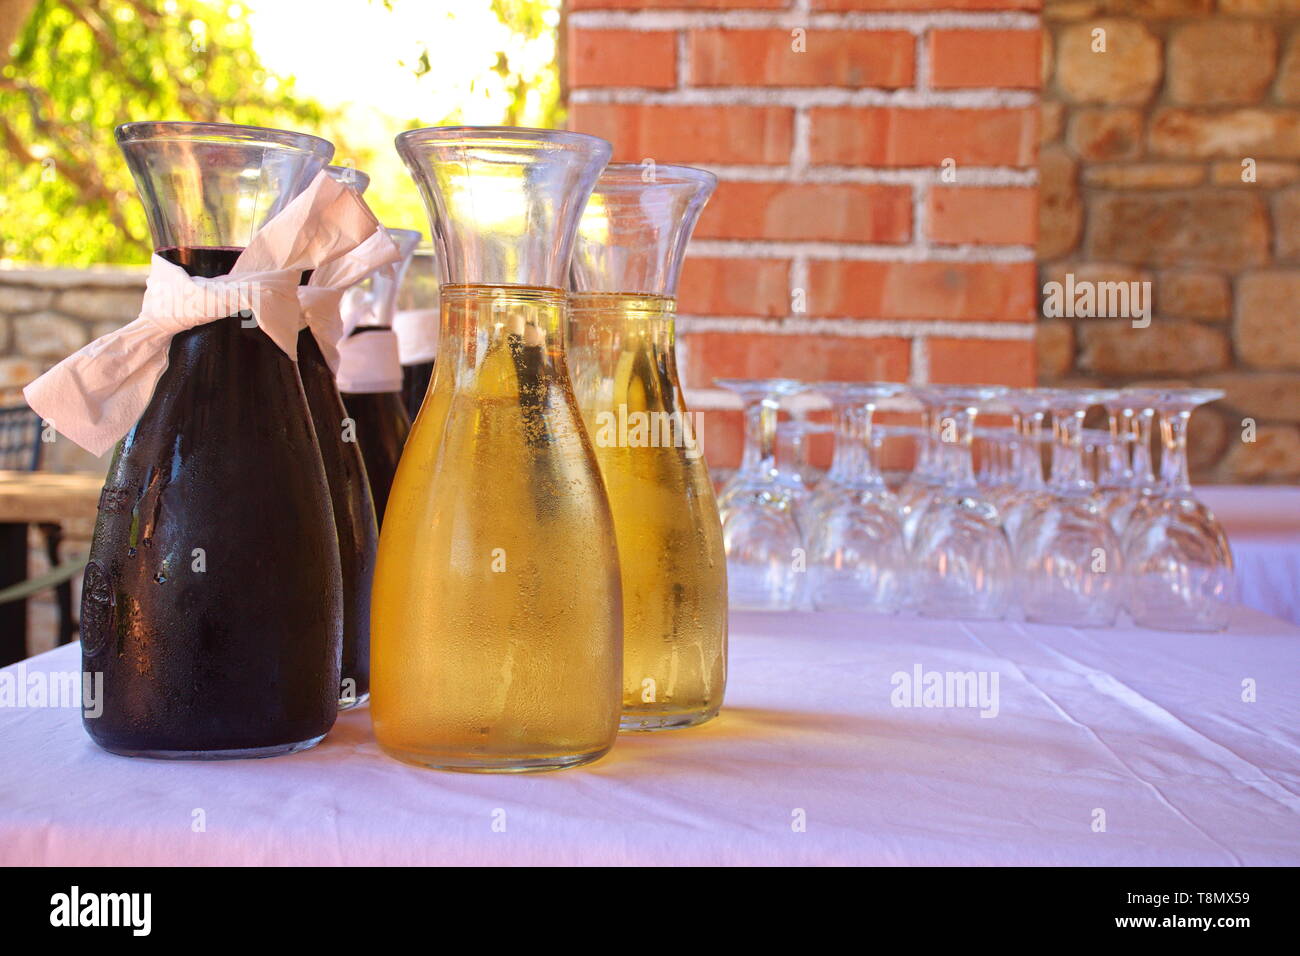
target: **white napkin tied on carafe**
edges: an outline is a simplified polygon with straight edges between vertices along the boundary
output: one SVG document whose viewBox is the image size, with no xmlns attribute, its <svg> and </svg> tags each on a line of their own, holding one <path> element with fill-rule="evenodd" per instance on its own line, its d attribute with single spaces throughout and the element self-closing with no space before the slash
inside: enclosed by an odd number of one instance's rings
<svg viewBox="0 0 1300 956">
<path fill-rule="evenodd" d="M 371 283 L 370 288 L 355 287 L 344 293 L 340 305 L 343 336 L 338 341 L 339 364 L 336 368 L 336 382 L 341 393 L 373 393 L 401 391 L 402 377 L 398 339 L 393 329 L 386 324 L 389 320 L 385 313 L 391 304 L 382 297 L 386 294 L 395 295 L 403 270 L 403 263 L 413 250 L 419 234 L 401 234 L 402 242 L 392 242 L 397 256 L 373 272 L 387 281 L 382 292 L 378 283 Z M 360 334 L 352 334 L 360 328 Z"/>
<path fill-rule="evenodd" d="M 413 309 L 396 311 L 392 327 L 398 338 L 400 364 L 404 366 L 414 365 L 433 361 L 437 356 L 440 319 L 440 309 Z"/>
<path fill-rule="evenodd" d="M 29 405 L 61 434 L 98 457 L 107 452 L 134 426 L 149 404 L 167 365 L 171 340 L 177 333 L 245 312 L 291 360 L 296 360 L 296 342 L 302 319 L 298 291 L 302 272 L 332 262 L 372 238 L 378 222 L 354 190 L 333 181 L 322 171 L 307 188 L 257 231 L 226 276 L 207 278 L 189 276 L 184 269 L 154 254 L 139 316 L 130 323 L 91 342 L 47 371 L 23 389 Z"/>
<path fill-rule="evenodd" d="M 401 260 L 401 251 L 375 219 L 374 230 L 366 240 L 346 254 L 314 271 L 306 286 L 300 287 L 298 293 L 302 306 L 303 325 L 310 329 L 331 371 L 338 373 L 342 343 L 356 325 L 356 319 L 350 325 L 341 312 L 343 302 L 350 288 L 377 269 L 388 267 Z"/>
<path fill-rule="evenodd" d="M 336 378 L 340 392 L 359 393 L 399 392 L 402 386 L 402 373 L 398 350 L 398 338 L 391 328 L 371 328 L 347 337 L 340 342 L 340 362 Z"/>
</svg>

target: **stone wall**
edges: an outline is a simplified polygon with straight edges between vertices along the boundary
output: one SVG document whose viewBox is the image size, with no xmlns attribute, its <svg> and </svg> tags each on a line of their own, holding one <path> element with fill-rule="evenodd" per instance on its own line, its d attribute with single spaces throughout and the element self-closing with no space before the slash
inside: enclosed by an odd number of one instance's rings
<svg viewBox="0 0 1300 956">
<path fill-rule="evenodd" d="M 1193 416 L 1193 456 L 1201 481 L 1294 481 L 1300 477 L 1300 0 L 1047 0 L 1044 11 L 1039 273 L 1044 286 L 1069 274 L 1084 282 L 1149 282 L 1154 299 L 1150 325 L 1139 329 L 1127 318 L 1043 318 L 1038 328 L 1038 367 L 1041 381 L 1119 384 L 1174 380 L 1223 387 L 1228 398 Z"/>
<path fill-rule="evenodd" d="M 89 341 L 137 317 L 144 289 L 144 268 L 115 267 L 96 269 L 0 269 L 0 405 L 23 404 L 21 389 L 32 379 Z M 106 460 L 101 462 L 60 437 L 46 449 L 45 468 L 63 471 L 96 470 L 106 466 Z"/>
</svg>

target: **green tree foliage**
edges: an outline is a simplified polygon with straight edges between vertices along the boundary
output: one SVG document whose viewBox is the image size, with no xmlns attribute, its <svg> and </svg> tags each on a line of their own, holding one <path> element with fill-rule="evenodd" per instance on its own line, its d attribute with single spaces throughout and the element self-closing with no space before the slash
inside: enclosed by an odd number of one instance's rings
<svg viewBox="0 0 1300 956">
<path fill-rule="evenodd" d="M 529 75 L 512 62 L 508 53 L 499 53 L 495 70 L 506 80 L 512 94 L 512 104 L 504 122 L 508 125 L 516 125 L 530 121 L 525 118 L 534 115 L 540 117 L 539 124 L 547 128 L 559 127 L 563 119 L 561 92 L 557 69 L 552 68 L 541 75 Z M 552 0 L 491 0 L 492 9 L 500 21 L 526 42 L 534 41 L 554 28 L 546 14 L 554 12 L 558 4 Z"/>
<path fill-rule="evenodd" d="M 519 125 L 543 128 L 559 128 L 565 117 L 562 101 L 558 64 L 553 60 L 540 70 L 535 67 L 530 48 L 555 30 L 559 22 L 561 0 L 480 0 L 486 2 L 495 16 L 514 36 L 510 48 L 496 51 L 491 69 L 511 96 L 498 122 L 503 125 Z M 424 41 L 417 41 L 418 54 L 411 66 L 416 76 L 436 78 L 433 64 L 437 57 L 437 50 Z M 458 110 L 437 120 L 446 124 L 462 124 L 465 120 Z M 399 0 L 376 0 L 391 11 Z M 475 78 L 470 83 L 471 90 L 481 78 Z M 404 0 L 417 3 L 425 0 Z"/>
<path fill-rule="evenodd" d="M 392 152 L 390 133 L 375 142 L 351 142 L 343 129 L 347 117 L 295 93 L 293 83 L 263 67 L 255 50 L 247 10 L 241 0 L 37 0 L 6 61 L 0 55 L 0 261 L 68 266 L 147 262 L 150 239 L 135 189 L 113 137 L 113 129 L 122 122 L 145 120 L 217 121 L 305 130 L 334 141 L 337 158 L 381 176 L 369 197 L 380 217 L 395 224 L 420 226 L 422 219 L 413 188 L 393 189 L 390 179 L 405 176 Z M 553 62 L 540 67 L 558 19 L 559 0 L 476 0 L 489 6 L 515 39 L 495 56 L 493 87 L 503 85 L 510 95 L 499 122 L 515 125 L 558 126 L 562 118 L 558 72 Z M 438 83 L 436 44 L 415 38 L 418 59 L 409 66 L 425 82 Z M 416 117 L 411 124 L 465 121 L 456 110 L 449 117 Z M 372 0 L 379 17 L 398 0 Z"/>
<path fill-rule="evenodd" d="M 243 5 L 234 0 L 39 0 L 15 45 L 13 56 L 0 72 L 0 224 L 0 259 L 69 266 L 148 261 L 148 230 L 128 172 L 113 139 L 113 128 L 121 122 L 166 119 L 212 121 L 317 130 L 330 119 L 320 106 L 295 95 L 291 84 L 263 69 L 255 53 Z"/>
</svg>

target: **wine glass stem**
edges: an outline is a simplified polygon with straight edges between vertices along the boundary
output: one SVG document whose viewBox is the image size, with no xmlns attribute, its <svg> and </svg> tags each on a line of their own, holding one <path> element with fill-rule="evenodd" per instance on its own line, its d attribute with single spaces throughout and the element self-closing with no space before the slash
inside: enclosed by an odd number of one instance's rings
<svg viewBox="0 0 1300 956">
<path fill-rule="evenodd" d="M 764 477 L 774 476 L 776 472 L 776 448 L 779 405 L 774 399 L 767 397 L 760 402 L 757 415 L 759 470 Z"/>
<path fill-rule="evenodd" d="M 920 415 L 920 438 L 918 458 L 913 470 L 926 479 L 939 477 L 939 472 L 937 458 L 936 421 L 933 407 L 927 404 L 922 407 Z"/>
<path fill-rule="evenodd" d="M 743 398 L 744 406 L 745 434 L 741 465 L 739 471 L 745 477 L 757 480 L 769 480 L 775 472 L 776 436 L 777 417 L 779 407 L 776 401 L 769 396 Z"/>
<path fill-rule="evenodd" d="M 1010 438 L 1002 443 L 1002 464 L 1000 477 L 1000 485 L 1011 485 L 1023 471 L 1022 457 L 1024 453 L 1023 443 L 1020 439 L 1024 432 L 1024 417 L 1018 410 L 1013 410 L 1010 419 Z"/>
<path fill-rule="evenodd" d="M 851 404 L 836 398 L 832 403 L 832 410 L 835 439 L 831 465 L 826 476 L 829 481 L 841 483 L 851 479 L 856 473 L 856 439 Z"/>
<path fill-rule="evenodd" d="M 948 409 L 938 420 L 938 437 L 942 445 L 944 463 L 943 471 L 950 487 L 969 488 L 975 486 L 971 448 L 977 410 L 969 407 Z"/>
<path fill-rule="evenodd" d="M 1187 428 L 1191 412 L 1186 410 L 1166 411 L 1161 420 L 1161 430 L 1163 450 L 1161 461 L 1161 479 L 1166 490 L 1171 493 L 1190 492 L 1190 483 L 1186 450 Z"/>
<path fill-rule="evenodd" d="M 1045 413 L 1039 410 L 1035 410 L 1025 417 L 1022 431 L 1024 435 L 1020 474 L 1025 488 L 1038 491 L 1044 487 L 1044 477 L 1042 453 L 1042 438 Z"/>
<path fill-rule="evenodd" d="M 1083 465 L 1081 449 L 1081 439 L 1085 410 L 1081 409 L 1055 410 L 1053 417 L 1053 435 L 1054 439 L 1052 463 L 1051 483 L 1054 491 L 1067 493 L 1090 489 L 1092 483 Z"/>
<path fill-rule="evenodd" d="M 1127 408 L 1108 409 L 1110 441 L 1107 456 L 1107 473 L 1104 480 L 1109 487 L 1126 487 L 1132 484 L 1133 473 L 1125 451 L 1128 436 L 1131 435 L 1133 411 Z"/>
<path fill-rule="evenodd" d="M 1153 409 L 1143 409 L 1134 417 L 1134 444 L 1132 466 L 1135 477 L 1135 482 L 1139 487 L 1148 489 L 1156 485 L 1151 452 L 1152 424 L 1155 414 Z"/>
<path fill-rule="evenodd" d="M 876 405 L 873 401 L 862 405 L 858 415 L 860 422 L 860 434 L 857 438 L 859 444 L 861 464 L 861 472 L 863 484 L 873 490 L 884 490 L 886 485 L 874 456 L 872 438 L 873 422 Z"/>
</svg>

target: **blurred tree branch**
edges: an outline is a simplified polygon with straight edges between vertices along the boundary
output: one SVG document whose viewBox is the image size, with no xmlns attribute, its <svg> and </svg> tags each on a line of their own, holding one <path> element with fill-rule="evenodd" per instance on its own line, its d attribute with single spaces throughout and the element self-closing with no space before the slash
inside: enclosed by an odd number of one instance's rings
<svg viewBox="0 0 1300 956">
<path fill-rule="evenodd" d="M 0 68 L 9 60 L 9 48 L 19 34 L 29 15 L 36 0 L 0 0 Z"/>
<path fill-rule="evenodd" d="M 121 122 L 154 119 L 217 121 L 318 130 L 329 115 L 316 103 L 296 96 L 290 83 L 268 73 L 257 59 L 242 3 L 231 0 L 0 0 L 0 32 L 14 30 L 0 52 L 0 91 L 0 219 L 10 227 L 0 232 L 0 258 L 65 265 L 147 261 L 149 246 L 143 214 L 112 134 Z M 20 29 L 18 15 L 30 11 Z"/>
</svg>

